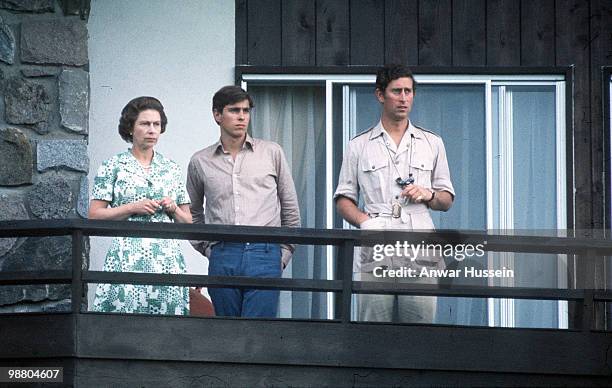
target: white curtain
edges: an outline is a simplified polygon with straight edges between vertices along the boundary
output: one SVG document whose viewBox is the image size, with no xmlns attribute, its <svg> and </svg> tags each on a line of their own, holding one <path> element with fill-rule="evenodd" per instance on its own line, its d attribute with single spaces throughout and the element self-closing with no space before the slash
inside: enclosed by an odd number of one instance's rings
<svg viewBox="0 0 612 388">
<path fill-rule="evenodd" d="M 417 87 L 411 119 L 414 124 L 431 130 L 441 136 L 444 142 L 456 196 L 453 206 L 447 213 L 431 212 L 437 229 L 471 229 L 482 230 L 486 229 L 486 160 L 485 133 L 485 91 L 483 85 L 430 85 L 424 84 Z M 486 325 L 488 318 L 486 300 L 481 298 L 455 298 L 439 297 L 435 322 L 445 324 L 474 325 Z M 486 268 L 486 257 L 479 259 L 469 259 L 459 262 L 451 258 L 447 259 L 448 268 L 461 269 L 467 267 Z M 448 279 L 441 281 L 458 285 L 485 285 L 481 279 L 460 278 L 456 279 Z"/>
<path fill-rule="evenodd" d="M 254 137 L 275 141 L 282 146 L 291 169 L 298 196 L 303 227 L 312 228 L 324 228 L 326 206 L 325 189 L 325 124 L 324 88 L 315 86 L 249 86 L 249 93 L 254 97 L 255 107 L 252 114 L 251 132 Z M 325 293 L 281 291 L 279 317 L 304 318 L 325 318 L 326 310 Z M 319 246 L 299 245 L 290 264 L 284 272 L 283 277 L 317 279 L 325 279 L 325 247 Z"/>
<path fill-rule="evenodd" d="M 533 229 L 540 230 L 539 234 L 557 229 L 556 150 L 555 86 L 517 86 L 509 88 L 512 97 L 513 131 L 513 193 L 514 205 L 513 212 L 515 229 Z M 543 254 L 514 254 L 515 272 L 519 275 L 515 280 L 515 287 L 557 287 L 560 261 L 557 255 Z M 515 326 L 520 327 L 558 327 L 558 301 L 518 300 L 514 301 L 515 311 Z"/>
</svg>

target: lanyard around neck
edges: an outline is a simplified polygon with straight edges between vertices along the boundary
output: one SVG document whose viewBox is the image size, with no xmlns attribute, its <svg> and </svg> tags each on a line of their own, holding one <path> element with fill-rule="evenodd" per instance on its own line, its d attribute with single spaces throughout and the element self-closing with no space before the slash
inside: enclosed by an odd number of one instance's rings
<svg viewBox="0 0 612 388">
<path fill-rule="evenodd" d="M 387 151 L 390 162 L 393 166 L 398 176 L 399 177 L 395 180 L 397 184 L 404 188 L 404 187 L 414 183 L 414 180 L 412 172 L 412 159 L 414 147 L 414 136 L 411 132 L 410 152 L 409 159 L 409 173 L 407 178 L 402 178 L 402 176 L 392 156 L 388 145 L 385 141 L 381 140 Z"/>
</svg>

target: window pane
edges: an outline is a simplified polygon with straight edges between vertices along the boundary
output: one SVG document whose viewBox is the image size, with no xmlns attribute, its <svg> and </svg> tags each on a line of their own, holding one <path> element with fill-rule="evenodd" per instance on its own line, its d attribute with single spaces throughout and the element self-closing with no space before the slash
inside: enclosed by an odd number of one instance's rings
<svg viewBox="0 0 612 388">
<path fill-rule="evenodd" d="M 381 113 L 381 105 L 375 96 L 374 92 L 375 85 L 351 86 L 349 96 L 350 100 L 349 105 L 350 122 L 349 126 L 350 130 L 350 138 L 352 138 L 358 134 L 369 129 L 374 126 L 380 121 Z"/>
<path fill-rule="evenodd" d="M 411 119 L 414 124 L 431 130 L 441 136 L 446 148 L 451 177 L 456 193 L 455 203 L 447 213 L 432 212 L 432 217 L 437 229 L 486 229 L 486 190 L 485 105 L 485 91 L 483 85 L 438 85 L 418 84 Z"/>
<path fill-rule="evenodd" d="M 513 155 L 513 217 L 515 229 L 557 229 L 556 156 L 555 87 L 551 86 L 518 86 L 506 88 L 511 95 L 512 111 Z M 544 254 L 523 254 L 517 253 L 513 255 L 516 276 L 515 287 L 557 287 L 559 256 Z M 515 300 L 515 323 L 517 327 L 558 327 L 558 301 Z"/>
<path fill-rule="evenodd" d="M 527 228 L 534 229 L 553 229 L 557 228 L 556 193 L 556 132 L 555 109 L 555 86 L 522 86 L 507 88 L 512 96 L 513 165 L 514 228 L 521 229 Z"/>
<path fill-rule="evenodd" d="M 500 202 L 496 199 L 500 198 L 500 155 L 499 139 L 500 123 L 500 92 L 499 87 L 492 87 L 492 154 L 492 162 L 493 160 L 492 171 L 493 181 L 491 182 L 493 195 L 492 211 L 493 229 L 500 229 Z"/>
</svg>

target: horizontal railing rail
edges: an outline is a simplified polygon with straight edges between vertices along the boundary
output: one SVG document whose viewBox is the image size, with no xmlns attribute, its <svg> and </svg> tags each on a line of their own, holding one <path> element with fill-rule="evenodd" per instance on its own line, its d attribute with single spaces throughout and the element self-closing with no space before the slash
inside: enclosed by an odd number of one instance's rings
<svg viewBox="0 0 612 388">
<path fill-rule="evenodd" d="M 604 290 L 452 285 L 443 284 L 433 285 L 421 284 L 366 282 L 352 280 L 352 262 L 355 247 L 379 244 L 393 244 L 400 241 L 446 244 L 484 244 L 484 251 L 499 252 L 540 253 L 594 256 L 612 256 L 612 241 L 606 238 L 517 235 L 510 233 L 497 234 L 478 231 L 462 231 L 446 230 L 431 232 L 368 231 L 335 229 L 279 228 L 244 226 L 202 225 L 167 223 L 148 223 L 73 219 L 75 220 L 34 220 L 0 221 L 0 238 L 71 235 L 72 242 L 72 270 L 45 270 L 10 272 L 0 272 L 0 285 L 55 284 L 72 284 L 73 312 L 79 313 L 84 290 L 83 283 L 143 284 L 189 286 L 251 288 L 340 293 L 338 315 L 341 322 L 350 322 L 351 295 L 365 293 L 490 298 L 540 299 L 576 301 L 586 313 L 592 312 L 594 301 L 612 301 L 612 292 Z M 314 245 L 332 245 L 337 247 L 336 262 L 336 280 L 269 278 L 227 277 L 202 275 L 101 272 L 87 270 L 83 264 L 83 236 L 117 236 L 237 242 L 269 242 Z M 584 325 L 591 326 L 586 320 Z"/>
<path fill-rule="evenodd" d="M 220 225 L 202 225 L 171 223 L 158 223 L 68 219 L 64 220 L 28 220 L 0 221 L 0 238 L 16 237 L 55 236 L 69 235 L 79 229 L 84 235 L 95 236 L 151 237 L 173 239 L 226 241 L 237 242 L 243 241 L 256 242 L 288 242 L 298 244 L 325 245 L 339 245 L 347 241 L 359 242 L 364 245 L 381 244 L 404 240 L 444 243 L 481 243 L 486 240 L 486 251 L 539 253 L 574 254 L 589 254 L 612 256 L 612 239 L 597 237 L 563 236 L 537 236 L 522 234 L 520 230 L 508 234 L 465 230 L 411 231 L 394 231 L 293 228 Z"/>
</svg>

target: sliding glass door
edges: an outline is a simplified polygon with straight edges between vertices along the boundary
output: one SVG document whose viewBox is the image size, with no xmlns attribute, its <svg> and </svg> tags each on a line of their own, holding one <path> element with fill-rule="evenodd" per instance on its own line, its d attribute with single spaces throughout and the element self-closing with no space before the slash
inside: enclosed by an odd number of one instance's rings
<svg viewBox="0 0 612 388">
<path fill-rule="evenodd" d="M 431 130 L 441 136 L 445 144 L 456 195 L 455 203 L 450 211 L 432 213 L 437 229 L 484 230 L 566 229 L 564 82 L 561 77 L 489 76 L 417 76 L 418 83 L 411 119 L 414 124 Z M 304 227 L 327 228 L 349 226 L 336 215 L 332 199 L 345 146 L 352 137 L 376 124 L 380 117 L 380 105 L 374 97 L 374 77 L 370 75 L 247 75 L 243 84 L 255 98 L 252 126 L 252 135 L 280 142 L 287 155 L 298 191 Z M 459 298 L 440 298 L 436 322 L 450 324 L 537 327 L 567 327 L 566 302 Z M 549 255 L 490 254 L 479 260 L 458 262 L 451 258 L 447 259 L 447 266 L 458 268 L 469 266 L 498 269 L 504 266 L 515 270 L 515 278 L 497 282 L 480 280 L 472 284 L 532 287 L 565 287 L 566 275 L 563 256 Z M 309 278 L 333 278 L 333 251 L 328 247 L 300 247 L 285 276 Z M 285 292 L 282 297 L 281 316 L 312 318 L 332 317 L 334 301 L 329 295 Z"/>
</svg>

